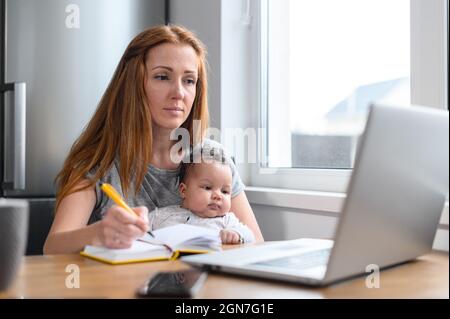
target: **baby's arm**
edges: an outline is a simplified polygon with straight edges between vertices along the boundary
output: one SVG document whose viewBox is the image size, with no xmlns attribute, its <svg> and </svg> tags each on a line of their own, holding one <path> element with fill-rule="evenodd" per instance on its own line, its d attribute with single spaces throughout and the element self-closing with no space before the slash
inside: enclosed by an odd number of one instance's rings
<svg viewBox="0 0 450 319">
<path fill-rule="evenodd" d="M 221 232 L 221 238 L 223 243 L 226 244 L 249 243 L 254 241 L 255 239 L 254 235 L 250 229 L 246 225 L 242 224 L 236 216 L 232 213 L 227 213 L 224 218 L 225 228 Z"/>
</svg>

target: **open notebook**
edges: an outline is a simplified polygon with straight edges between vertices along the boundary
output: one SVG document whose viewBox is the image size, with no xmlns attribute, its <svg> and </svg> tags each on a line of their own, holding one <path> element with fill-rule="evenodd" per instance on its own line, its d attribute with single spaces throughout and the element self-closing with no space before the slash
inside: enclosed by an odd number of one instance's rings
<svg viewBox="0 0 450 319">
<path fill-rule="evenodd" d="M 131 247 L 126 249 L 110 249 L 102 247 L 90 246 L 86 246 L 80 255 L 111 264 L 122 264 L 129 263 L 175 259 L 182 255 L 191 254 L 206 253 L 212 251 L 221 250 L 221 240 L 218 232 L 207 228 L 197 226 L 182 224 L 176 225 L 160 229 L 152 232 L 154 237 L 147 234 L 143 237 L 135 241 Z"/>
</svg>

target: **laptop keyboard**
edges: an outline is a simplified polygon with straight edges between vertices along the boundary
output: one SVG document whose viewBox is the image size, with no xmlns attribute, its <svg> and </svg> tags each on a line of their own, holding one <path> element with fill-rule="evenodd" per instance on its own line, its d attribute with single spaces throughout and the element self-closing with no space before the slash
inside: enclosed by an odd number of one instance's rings
<svg viewBox="0 0 450 319">
<path fill-rule="evenodd" d="M 321 250 L 313 251 L 299 254 L 294 256 L 284 257 L 276 259 L 254 263 L 250 264 L 256 266 L 265 266 L 296 269 L 305 269 L 319 266 L 326 265 L 328 261 L 330 255 L 331 249 L 323 249 Z"/>
</svg>

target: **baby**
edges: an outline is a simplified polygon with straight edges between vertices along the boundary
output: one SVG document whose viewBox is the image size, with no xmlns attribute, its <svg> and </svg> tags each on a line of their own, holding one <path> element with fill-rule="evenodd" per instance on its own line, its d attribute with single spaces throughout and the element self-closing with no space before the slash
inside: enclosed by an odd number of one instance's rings
<svg viewBox="0 0 450 319">
<path fill-rule="evenodd" d="M 236 244 L 254 242 L 254 236 L 252 231 L 238 220 L 234 213 L 230 212 L 231 204 L 232 173 L 231 169 L 224 156 L 220 154 L 220 159 L 215 156 L 195 162 L 190 161 L 181 165 L 179 191 L 183 200 L 181 205 L 174 205 L 161 208 L 157 208 L 149 214 L 150 228 L 153 230 L 170 226 L 176 224 L 184 223 L 207 227 L 218 230 L 223 244 Z M 215 152 L 211 150 L 211 155 Z"/>
</svg>

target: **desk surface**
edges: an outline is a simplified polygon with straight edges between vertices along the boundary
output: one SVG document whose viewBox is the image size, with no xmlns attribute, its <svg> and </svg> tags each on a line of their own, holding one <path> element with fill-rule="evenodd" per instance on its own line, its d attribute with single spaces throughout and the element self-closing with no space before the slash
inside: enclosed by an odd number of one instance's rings
<svg viewBox="0 0 450 319">
<path fill-rule="evenodd" d="M 208 279 L 196 298 L 258 298 L 262 299 L 285 298 L 449 298 L 449 258 L 447 253 L 434 252 L 423 256 L 412 262 L 381 271 L 380 279 L 381 287 L 369 289 L 365 285 L 365 277 L 361 277 L 323 288 L 310 288 L 298 285 L 219 274 L 209 274 Z M 26 256 L 15 281 L 9 290 L 0 293 L 0 298 L 133 298 L 138 287 L 157 271 L 172 271 L 190 267 L 180 261 L 173 261 L 142 263 L 114 266 L 105 264 L 76 255 L 58 255 L 56 256 Z M 71 264 L 79 265 L 80 272 L 80 288 L 70 289 L 65 286 L 66 279 L 70 274 L 66 271 L 66 267 Z"/>
</svg>

